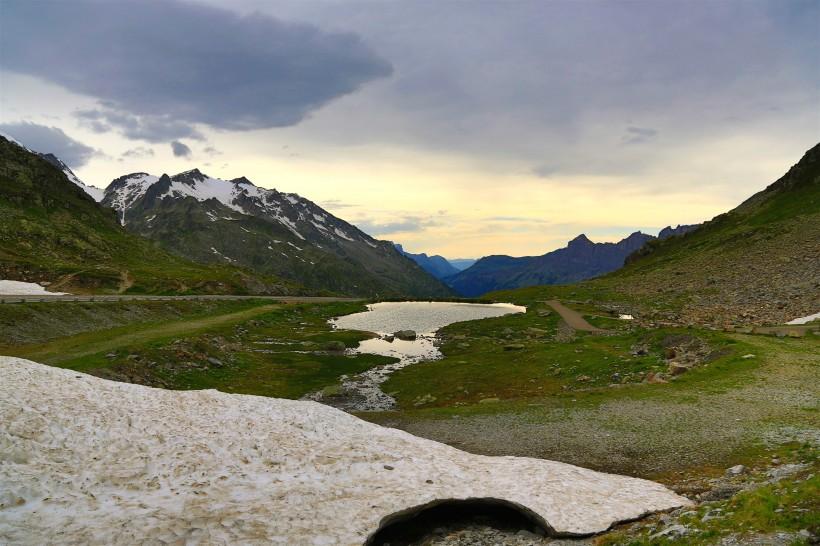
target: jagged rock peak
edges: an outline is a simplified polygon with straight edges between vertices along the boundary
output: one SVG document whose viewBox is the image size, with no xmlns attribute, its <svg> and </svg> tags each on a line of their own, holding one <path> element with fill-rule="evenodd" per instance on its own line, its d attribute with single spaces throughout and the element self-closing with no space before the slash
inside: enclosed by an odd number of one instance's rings
<svg viewBox="0 0 820 546">
<path fill-rule="evenodd" d="M 570 248 L 581 246 L 591 245 L 594 244 L 585 234 L 581 234 L 573 239 L 568 243 L 567 247 Z"/>
<path fill-rule="evenodd" d="M 236 178 L 235 178 L 229 181 L 235 185 L 239 185 L 243 184 L 252 186 L 256 186 L 252 182 L 243 176 Z"/>
<path fill-rule="evenodd" d="M 643 239 L 647 237 L 647 235 L 642 233 L 641 231 L 636 231 L 631 234 L 622 241 L 630 241 L 638 239 Z"/>
<path fill-rule="evenodd" d="M 199 169 L 196 168 L 194 169 L 177 174 L 171 177 L 172 180 L 193 186 L 195 186 L 196 182 L 201 182 L 209 178 L 211 178 L 202 173 Z"/>
</svg>

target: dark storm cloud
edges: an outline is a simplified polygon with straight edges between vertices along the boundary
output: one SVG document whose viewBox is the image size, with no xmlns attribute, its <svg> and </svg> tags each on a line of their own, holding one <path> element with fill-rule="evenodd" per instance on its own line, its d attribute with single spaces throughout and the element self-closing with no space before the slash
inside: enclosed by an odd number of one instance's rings
<svg viewBox="0 0 820 546">
<path fill-rule="evenodd" d="M 257 13 L 243 16 L 210 6 L 172 1 L 48 1 L 30 2 L 16 1 L 3 3 L 1 63 L 4 69 L 45 79 L 74 92 L 99 98 L 103 108 L 79 113 L 88 126 L 99 133 L 115 127 L 129 137 L 157 142 L 171 138 L 195 137 L 194 124 L 204 124 L 223 129 L 246 130 L 296 125 L 313 111 L 336 98 L 353 92 L 370 80 L 391 75 L 393 69 L 355 34 L 323 31 L 309 24 L 288 23 Z"/>
<path fill-rule="evenodd" d="M 816 112 L 819 1 L 698 2 L 671 0 L 661 2 L 590 0 L 582 2 L 521 0 L 514 2 L 281 2 L 269 9 L 322 24 L 344 21 L 393 61 L 397 73 L 386 85 L 369 87 L 351 99 L 354 109 L 330 108 L 317 121 L 323 137 L 343 144 L 381 142 L 462 153 L 498 164 L 500 158 L 519 168 L 526 164 L 534 176 L 550 176 L 553 165 L 560 165 L 559 175 L 584 170 L 586 158 L 596 156 L 603 162 L 597 172 L 633 175 L 635 164 L 656 162 L 661 156 L 622 159 L 625 149 L 636 156 L 649 146 L 624 146 L 644 142 L 667 149 L 702 143 L 704 135 L 721 135 L 737 129 L 725 125 L 728 116 L 765 124 L 775 119 L 770 106 L 783 108 L 791 118 L 780 122 L 784 133 L 794 140 L 795 129 L 787 125 Z M 664 127 L 663 137 L 627 133 L 624 144 L 621 140 L 625 126 Z M 260 3 L 247 1 L 248 10 Z"/>
<path fill-rule="evenodd" d="M 100 152 L 70 137 L 62 129 L 26 122 L 6 124 L 0 124 L 0 131 L 8 134 L 25 146 L 40 153 L 52 153 L 73 169 L 81 167 Z"/>
<path fill-rule="evenodd" d="M 81 124 L 98 133 L 104 133 L 116 129 L 129 139 L 137 139 L 155 143 L 165 142 L 170 139 L 179 138 L 187 138 L 197 140 L 204 140 L 204 136 L 190 123 L 175 119 L 171 115 L 153 116 L 139 116 L 109 108 L 102 108 L 76 111 L 74 114 Z"/>
<path fill-rule="evenodd" d="M 192 152 L 190 148 L 186 145 L 178 141 L 172 141 L 171 144 L 172 150 L 175 157 L 189 157 Z"/>
</svg>

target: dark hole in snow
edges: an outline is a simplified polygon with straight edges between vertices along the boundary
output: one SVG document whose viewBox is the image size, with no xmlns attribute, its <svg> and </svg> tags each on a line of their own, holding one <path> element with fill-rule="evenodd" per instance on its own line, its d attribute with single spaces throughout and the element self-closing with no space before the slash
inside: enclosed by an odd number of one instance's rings
<svg viewBox="0 0 820 546">
<path fill-rule="evenodd" d="M 455 500 L 451 499 L 434 501 L 429 504 L 408 509 L 383 518 L 379 530 L 366 541 L 364 546 L 413 546 L 426 543 L 425 539 L 442 532 L 450 533 L 472 526 L 485 526 L 500 530 L 516 532 L 524 530 L 543 536 L 551 534 L 551 530 L 541 517 L 524 507 L 505 500 L 490 498 Z"/>
</svg>

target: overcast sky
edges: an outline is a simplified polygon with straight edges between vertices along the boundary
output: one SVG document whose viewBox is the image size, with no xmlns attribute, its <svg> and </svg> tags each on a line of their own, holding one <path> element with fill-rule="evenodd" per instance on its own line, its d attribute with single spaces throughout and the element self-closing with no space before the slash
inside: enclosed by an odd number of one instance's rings
<svg viewBox="0 0 820 546">
<path fill-rule="evenodd" d="M 583 231 L 594 241 L 616 241 L 639 229 L 654 234 L 663 226 L 704 221 L 730 209 L 786 172 L 820 137 L 820 3 L 813 1 L 483 1 L 337 0 L 284 2 L 243 0 L 151 1 L 0 0 L 0 129 L 36 150 L 57 154 L 84 182 L 101 187 L 130 172 L 175 173 L 197 167 L 209 175 L 228 179 L 245 176 L 257 185 L 300 194 L 376 237 L 402 243 L 407 250 L 456 258 L 494 254 L 537 255 L 556 249 Z"/>
</svg>

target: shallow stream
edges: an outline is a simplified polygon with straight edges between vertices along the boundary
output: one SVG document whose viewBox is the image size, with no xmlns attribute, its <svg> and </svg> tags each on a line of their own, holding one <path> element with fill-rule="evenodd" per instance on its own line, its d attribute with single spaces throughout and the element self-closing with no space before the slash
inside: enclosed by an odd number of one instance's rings
<svg viewBox="0 0 820 546">
<path fill-rule="evenodd" d="M 348 411 L 386 411 L 395 409 L 395 399 L 382 391 L 380 386 L 392 372 L 418 362 L 434 360 L 442 357 L 437 346 L 436 332 L 439 328 L 457 322 L 502 316 L 508 314 L 525 312 L 527 308 L 510 304 L 480 304 L 437 302 L 384 302 L 368 306 L 368 311 L 336 318 L 331 321 L 335 328 L 372 332 L 380 337 L 362 341 L 356 349 L 348 349 L 349 354 L 369 353 L 398 358 L 398 362 L 373 368 L 354 377 L 342 376 L 341 390 L 328 397 L 326 390 L 309 394 L 304 398 L 317 401 Z M 418 335 L 413 341 L 394 338 L 393 333 L 404 330 L 412 330 Z"/>
</svg>

